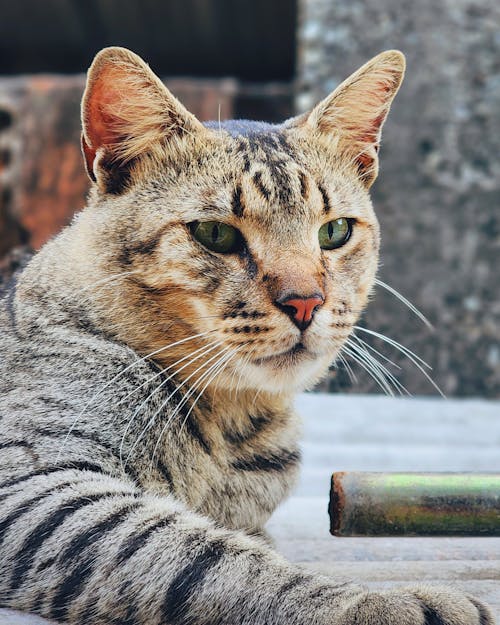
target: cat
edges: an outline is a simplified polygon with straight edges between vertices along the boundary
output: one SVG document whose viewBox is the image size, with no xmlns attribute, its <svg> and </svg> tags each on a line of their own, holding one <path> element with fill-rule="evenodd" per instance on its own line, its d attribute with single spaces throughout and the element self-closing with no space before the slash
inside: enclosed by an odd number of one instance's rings
<svg viewBox="0 0 500 625">
<path fill-rule="evenodd" d="M 97 55 L 89 71 L 82 106 L 82 146 L 86 168 L 93 183 L 87 207 L 62 232 L 42 248 L 6 289 L 0 305 L 1 337 L 0 606 L 26 611 L 72 625 L 485 625 L 494 622 L 486 605 L 453 589 L 418 586 L 378 593 L 299 569 L 274 552 L 263 535 L 263 527 L 277 505 L 290 493 L 298 474 L 300 424 L 292 409 L 293 394 L 318 382 L 341 351 L 369 297 L 378 264 L 379 230 L 368 192 L 376 176 L 380 131 L 404 74 L 404 56 L 398 51 L 386 51 L 368 62 L 311 111 L 278 125 L 245 121 L 202 124 L 177 101 L 141 59 L 124 48 L 106 48 Z"/>
</svg>

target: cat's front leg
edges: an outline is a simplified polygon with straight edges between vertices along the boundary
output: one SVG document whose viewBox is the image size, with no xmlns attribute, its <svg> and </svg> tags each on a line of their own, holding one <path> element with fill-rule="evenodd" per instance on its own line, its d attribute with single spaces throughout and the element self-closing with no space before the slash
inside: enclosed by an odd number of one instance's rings
<svg viewBox="0 0 500 625">
<path fill-rule="evenodd" d="M 367 592 L 347 600 L 338 614 L 333 617 L 332 624 L 337 625 L 493 625 L 495 621 L 489 609 L 478 600 L 452 588 L 421 585 L 417 585 L 383 592 Z"/>
<path fill-rule="evenodd" d="M 70 463 L 29 471 L 21 471 L 0 483 L 0 607 L 34 613 L 57 622 L 75 625 L 332 625 L 331 607 L 361 592 L 358 588 L 303 571 L 288 563 L 257 538 L 218 527 L 208 519 L 190 511 L 173 498 L 145 494 L 127 479 L 114 478 L 90 463 Z"/>
<path fill-rule="evenodd" d="M 94 465 L 82 464 L 79 468 L 68 466 L 53 466 L 17 475 L 0 484 L 0 606 L 30 612 L 70 625 L 266 625 L 491 625 L 493 621 L 486 608 L 453 591 L 420 588 L 382 593 L 368 593 L 356 585 L 340 582 L 302 570 L 287 562 L 258 539 L 218 527 L 209 520 L 188 510 L 173 498 L 145 494 L 128 480 L 111 477 Z"/>
</svg>

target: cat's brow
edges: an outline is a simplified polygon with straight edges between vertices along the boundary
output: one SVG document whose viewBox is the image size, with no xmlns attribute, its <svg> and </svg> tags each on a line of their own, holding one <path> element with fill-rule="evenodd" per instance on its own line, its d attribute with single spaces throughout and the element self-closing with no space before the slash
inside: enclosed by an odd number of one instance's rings
<svg viewBox="0 0 500 625">
<path fill-rule="evenodd" d="M 317 186 L 320 192 L 322 198 L 323 204 L 323 211 L 326 215 L 329 213 L 331 209 L 330 200 L 327 191 L 324 186 L 320 183 L 317 183 Z"/>
<path fill-rule="evenodd" d="M 242 217 L 245 209 L 245 204 L 241 184 L 237 184 L 234 190 L 232 201 L 232 211 L 236 217 Z"/>
</svg>

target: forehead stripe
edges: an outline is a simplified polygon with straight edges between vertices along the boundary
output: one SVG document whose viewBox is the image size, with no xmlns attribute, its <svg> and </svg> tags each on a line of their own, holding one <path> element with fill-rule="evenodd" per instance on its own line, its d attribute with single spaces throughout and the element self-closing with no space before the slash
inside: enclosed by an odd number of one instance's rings
<svg viewBox="0 0 500 625">
<path fill-rule="evenodd" d="M 308 200 L 309 194 L 309 183 L 307 177 L 307 175 L 302 171 L 299 172 L 300 187 L 301 195 L 304 200 Z"/>
<path fill-rule="evenodd" d="M 258 171 L 253 175 L 252 180 L 258 192 L 267 200 L 269 200 L 271 193 L 269 189 L 265 185 L 262 180 L 262 172 Z"/>
<path fill-rule="evenodd" d="M 326 190 L 322 184 L 318 183 L 318 188 L 321 194 L 323 201 L 323 210 L 326 215 L 330 212 L 330 203 L 328 195 L 326 191 Z"/>
<path fill-rule="evenodd" d="M 245 205 L 243 197 L 241 185 L 237 184 L 234 190 L 232 200 L 232 210 L 234 214 L 238 217 L 242 217 L 243 213 L 244 213 Z"/>
</svg>

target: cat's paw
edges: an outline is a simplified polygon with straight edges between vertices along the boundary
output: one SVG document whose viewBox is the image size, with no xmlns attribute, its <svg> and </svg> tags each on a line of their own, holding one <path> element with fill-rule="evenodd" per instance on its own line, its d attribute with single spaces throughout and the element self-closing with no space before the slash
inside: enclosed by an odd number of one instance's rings
<svg viewBox="0 0 500 625">
<path fill-rule="evenodd" d="M 352 600 L 349 606 L 334 623 L 340 625 L 494 625 L 495 621 L 489 609 L 477 599 L 446 587 L 428 587 L 423 585 L 394 590 L 379 592 L 368 592 Z"/>
</svg>

